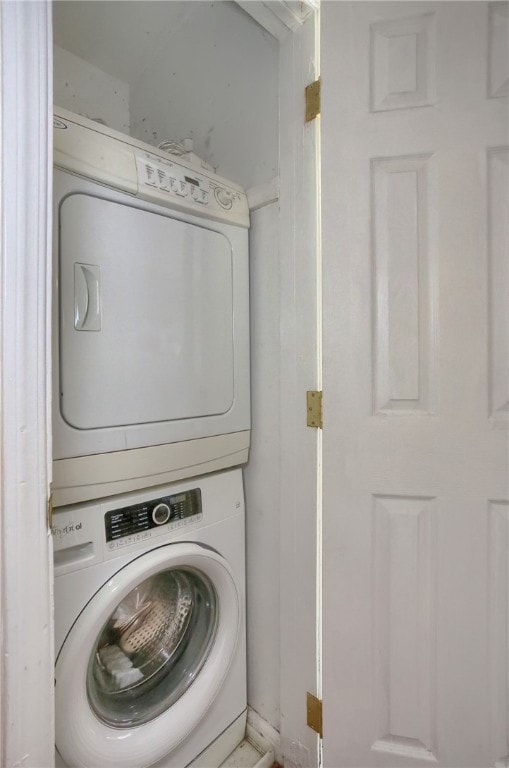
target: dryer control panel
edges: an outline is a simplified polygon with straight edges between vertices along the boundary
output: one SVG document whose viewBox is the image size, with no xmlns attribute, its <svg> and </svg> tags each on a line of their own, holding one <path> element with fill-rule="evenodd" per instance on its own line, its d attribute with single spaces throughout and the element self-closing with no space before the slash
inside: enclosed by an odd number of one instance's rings
<svg viewBox="0 0 509 768">
<path fill-rule="evenodd" d="M 154 529 L 169 531 L 183 527 L 189 522 L 201 519 L 202 511 L 201 490 L 197 488 L 172 495 L 108 511 L 104 516 L 106 540 L 109 549 L 126 546 L 151 537 Z"/>
<path fill-rule="evenodd" d="M 226 185 L 217 178 L 210 178 L 194 169 L 186 168 L 169 159 L 164 159 L 149 152 L 141 152 L 135 149 L 135 155 L 138 178 L 138 196 L 159 203 L 167 204 L 170 198 L 175 204 L 186 202 L 190 207 L 197 206 L 207 210 L 209 216 L 216 214 L 221 218 L 231 219 L 234 224 L 238 218 L 240 223 L 247 212 L 245 194 L 231 186 Z"/>
<path fill-rule="evenodd" d="M 54 114 L 54 166 L 115 189 L 119 189 L 144 200 L 216 221 L 226 222 L 241 227 L 249 227 L 249 212 L 246 194 L 241 187 L 209 170 L 178 156 L 171 155 L 159 149 L 59 107 Z"/>
</svg>

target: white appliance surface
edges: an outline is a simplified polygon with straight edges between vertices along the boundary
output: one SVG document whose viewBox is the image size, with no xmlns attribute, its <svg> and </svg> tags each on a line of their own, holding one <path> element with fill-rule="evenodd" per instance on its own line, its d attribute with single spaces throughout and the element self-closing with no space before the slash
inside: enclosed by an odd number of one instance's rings
<svg viewBox="0 0 509 768">
<path fill-rule="evenodd" d="M 229 182 L 87 120 L 62 111 L 55 119 L 54 229 L 54 327 L 53 414 L 54 504 L 62 505 L 129 491 L 247 462 L 250 425 L 248 215 L 245 193 Z"/>
<path fill-rule="evenodd" d="M 53 522 L 55 561 L 55 634 L 57 654 L 55 674 L 57 763 L 68 766 L 142 768 L 153 764 L 163 768 L 184 768 L 214 742 L 218 765 L 235 746 L 225 736 L 235 733 L 237 741 L 242 740 L 246 705 L 244 505 L 241 470 L 237 469 L 173 484 L 160 489 L 56 509 Z M 150 606 L 157 602 L 152 589 L 157 580 L 175 576 L 210 584 L 210 599 L 200 594 L 192 606 L 191 618 L 170 673 L 144 680 L 126 683 L 125 675 L 139 675 L 144 668 L 134 651 L 130 653 L 117 637 L 109 634 L 105 652 L 116 659 L 110 667 L 101 644 L 106 627 L 121 625 L 129 644 L 135 634 L 147 635 L 151 626 Z M 208 612 L 211 638 L 201 667 L 195 639 L 202 631 L 199 617 Z M 103 674 L 125 687 L 110 705 L 110 690 L 97 694 L 97 678 L 102 685 Z M 180 664 L 183 678 L 193 681 L 178 696 L 173 681 Z M 132 607 L 136 622 L 125 612 Z M 164 699 L 172 701 L 166 710 Z M 223 739 L 225 747 L 217 750 Z"/>
<path fill-rule="evenodd" d="M 60 307 L 61 413 L 69 425 L 81 430 L 211 416 L 225 413 L 233 406 L 233 322 L 231 246 L 225 235 L 201 227 L 89 195 L 75 194 L 64 199 L 60 207 L 60 265 L 61 303 Z"/>
</svg>

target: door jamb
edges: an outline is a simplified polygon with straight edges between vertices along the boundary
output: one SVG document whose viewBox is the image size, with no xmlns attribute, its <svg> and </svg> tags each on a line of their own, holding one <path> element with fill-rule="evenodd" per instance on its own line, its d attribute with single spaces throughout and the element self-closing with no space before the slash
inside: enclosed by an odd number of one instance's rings
<svg viewBox="0 0 509 768">
<path fill-rule="evenodd" d="M 280 652 L 281 747 L 287 768 L 315 768 L 321 764 L 321 742 L 317 734 L 307 726 L 306 692 L 321 695 L 320 661 L 321 651 L 321 581 L 320 566 L 321 431 L 307 426 L 306 411 L 306 391 L 321 389 L 321 359 L 319 219 L 319 119 L 305 124 L 305 87 L 319 76 L 319 16 L 317 12 L 307 17 L 303 24 L 280 42 L 280 201 L 281 371 L 280 398 L 281 429 L 280 538 L 280 603 L 281 607 Z"/>
<path fill-rule="evenodd" d="M 1 57 L 1 269 L 2 288 L 0 329 L 1 379 L 1 428 L 0 611 L 1 688 L 0 693 L 0 765 L 47 766 L 54 765 L 54 743 L 52 591 L 51 539 L 47 519 L 48 494 L 50 478 L 50 312 L 50 268 L 52 136 L 49 123 L 52 107 L 51 2 L 13 2 L 0 4 Z"/>
<path fill-rule="evenodd" d="M 304 88 L 319 77 L 319 0 L 235 1 L 279 42 L 279 168 L 280 346 L 280 499 L 280 721 L 281 751 L 287 768 L 317 768 L 321 763 L 321 740 L 307 725 L 306 692 L 321 694 L 321 432 L 306 427 L 305 406 L 306 390 L 321 389 L 321 293 L 319 187 L 318 179 L 320 158 L 319 119 L 305 125 Z"/>
</svg>

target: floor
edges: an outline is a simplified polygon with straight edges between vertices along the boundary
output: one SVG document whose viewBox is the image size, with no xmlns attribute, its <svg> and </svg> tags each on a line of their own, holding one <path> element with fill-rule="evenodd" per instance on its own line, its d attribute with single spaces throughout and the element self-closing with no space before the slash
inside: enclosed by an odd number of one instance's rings
<svg viewBox="0 0 509 768">
<path fill-rule="evenodd" d="M 263 753 L 261 749 L 246 739 L 238 746 L 224 762 L 220 768 L 281 768 L 278 763 L 274 763 L 274 754 L 273 750 Z"/>
</svg>

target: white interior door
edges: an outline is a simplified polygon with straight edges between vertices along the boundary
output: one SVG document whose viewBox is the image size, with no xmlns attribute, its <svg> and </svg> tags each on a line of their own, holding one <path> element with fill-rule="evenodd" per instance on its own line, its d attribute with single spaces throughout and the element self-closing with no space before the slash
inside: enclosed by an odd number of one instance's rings
<svg viewBox="0 0 509 768">
<path fill-rule="evenodd" d="M 507 3 L 322 2 L 322 224 L 324 284 L 324 470 L 323 635 L 324 765 L 328 768 L 371 766 L 509 766 L 509 631 L 508 354 L 509 340 L 507 46 Z"/>
</svg>

